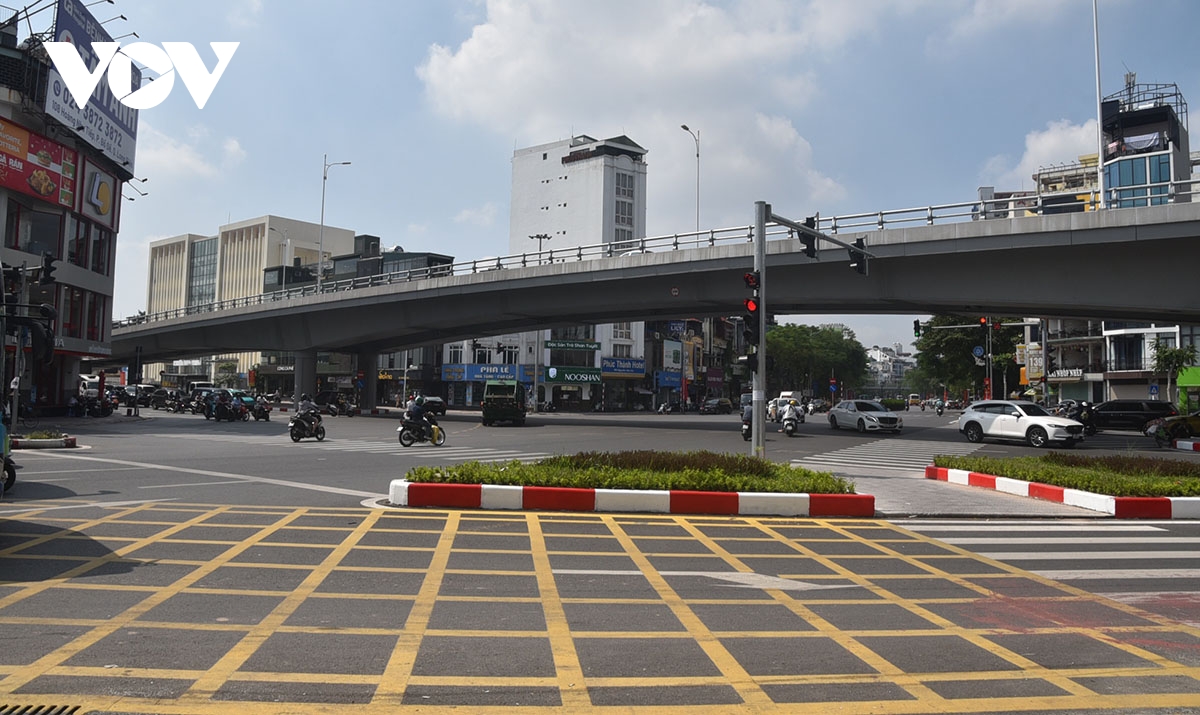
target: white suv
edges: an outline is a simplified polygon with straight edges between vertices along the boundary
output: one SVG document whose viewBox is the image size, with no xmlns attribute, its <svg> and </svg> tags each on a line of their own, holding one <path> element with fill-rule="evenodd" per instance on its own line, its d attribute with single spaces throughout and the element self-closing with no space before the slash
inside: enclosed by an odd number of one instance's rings
<svg viewBox="0 0 1200 715">
<path fill-rule="evenodd" d="M 958 429 L 972 443 L 982 442 L 985 437 L 998 439 L 1026 441 L 1032 447 L 1043 447 L 1052 442 L 1060 442 L 1066 447 L 1072 447 L 1083 440 L 1084 427 L 1079 421 L 1052 415 L 1035 403 L 1024 401 L 998 400 L 986 400 L 970 404 L 961 414 L 958 421 Z"/>
</svg>

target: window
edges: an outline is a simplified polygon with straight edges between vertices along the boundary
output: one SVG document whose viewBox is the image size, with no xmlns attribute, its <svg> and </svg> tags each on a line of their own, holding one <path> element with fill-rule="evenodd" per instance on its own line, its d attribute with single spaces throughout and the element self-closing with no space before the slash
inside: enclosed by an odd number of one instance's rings
<svg viewBox="0 0 1200 715">
<path fill-rule="evenodd" d="M 618 225 L 633 225 L 633 205 L 630 201 L 617 200 L 615 204 L 615 223 Z"/>
<path fill-rule="evenodd" d="M 632 358 L 632 345 L 624 343 L 614 343 L 612 346 L 611 353 L 612 357 L 619 358 Z"/>
<path fill-rule="evenodd" d="M 66 223 L 66 260 L 71 264 L 82 267 L 88 267 L 88 253 L 91 223 L 87 222 L 68 215 Z"/>
<path fill-rule="evenodd" d="M 59 213 L 53 213 L 33 210 L 9 199 L 6 225 L 5 246 L 34 254 L 49 252 L 57 259 L 62 255 L 61 247 L 63 215 Z"/>
<path fill-rule="evenodd" d="M 188 307 L 210 303 L 215 299 L 217 248 L 217 239 L 213 238 L 194 242 L 191 246 L 192 250 L 187 302 Z"/>
<path fill-rule="evenodd" d="M 632 340 L 632 332 L 631 323 L 627 322 L 621 323 L 613 323 L 613 338 L 617 340 Z"/>
<path fill-rule="evenodd" d="M 112 249 L 112 232 L 94 225 L 91 232 L 91 245 L 92 271 L 104 275 L 108 275 L 110 263 L 110 253 Z"/>
<path fill-rule="evenodd" d="M 632 199 L 634 196 L 634 176 L 622 173 L 616 173 L 616 196 Z"/>
<path fill-rule="evenodd" d="M 456 364 L 462 363 L 463 359 L 463 346 L 460 344 L 452 344 L 448 346 L 447 358 L 449 363 Z"/>
<path fill-rule="evenodd" d="M 502 352 L 502 363 L 507 364 L 514 365 L 518 363 L 519 359 L 519 347 L 512 345 L 505 345 Z"/>
</svg>

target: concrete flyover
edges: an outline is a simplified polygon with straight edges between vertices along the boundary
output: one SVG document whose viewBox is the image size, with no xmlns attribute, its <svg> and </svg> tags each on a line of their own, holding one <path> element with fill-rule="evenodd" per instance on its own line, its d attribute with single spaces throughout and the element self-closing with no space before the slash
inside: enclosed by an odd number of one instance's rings
<svg viewBox="0 0 1200 715">
<path fill-rule="evenodd" d="M 829 313 L 900 314 L 946 313 L 1098 318 L 1200 324 L 1200 204 L 1183 203 L 1160 206 L 838 233 L 843 242 L 863 237 L 873 257 L 867 277 L 849 270 L 846 250 L 822 243 L 818 259 L 807 259 L 798 240 L 782 237 L 769 241 L 764 285 L 767 311 L 779 314 Z M 260 303 L 119 327 L 112 335 L 113 360 L 130 359 L 139 345 L 145 360 L 251 350 L 376 352 L 570 324 L 737 314 L 746 291 L 740 273 L 753 267 L 753 245 L 747 240 L 715 246 L 517 267 L 273 300 L 268 296 Z"/>
</svg>

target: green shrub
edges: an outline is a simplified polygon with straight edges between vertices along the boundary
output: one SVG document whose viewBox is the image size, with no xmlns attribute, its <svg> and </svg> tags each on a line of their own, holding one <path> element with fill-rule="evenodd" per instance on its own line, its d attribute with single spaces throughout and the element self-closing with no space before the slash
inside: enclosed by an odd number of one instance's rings
<svg viewBox="0 0 1200 715">
<path fill-rule="evenodd" d="M 895 412 L 904 411 L 907 401 L 904 399 L 890 398 L 886 398 L 879 401 L 890 410 Z"/>
<path fill-rule="evenodd" d="M 473 462 L 444 466 L 422 466 L 411 468 L 404 478 L 411 482 L 512 485 L 641 490 L 849 494 L 855 493 L 853 483 L 828 473 L 816 472 L 745 455 L 730 455 L 702 451 L 689 453 L 642 451 L 611 453 L 591 452 L 551 457 L 530 465 L 515 461 L 501 464 Z"/>
<path fill-rule="evenodd" d="M 1200 464 L 1187 461 L 1125 455 L 1091 457 L 1077 454 L 1051 452 L 1041 456 L 1006 458 L 938 455 L 933 461 L 936 466 L 964 470 L 1075 489 L 1112 496 L 1167 497 L 1200 497 Z"/>
</svg>

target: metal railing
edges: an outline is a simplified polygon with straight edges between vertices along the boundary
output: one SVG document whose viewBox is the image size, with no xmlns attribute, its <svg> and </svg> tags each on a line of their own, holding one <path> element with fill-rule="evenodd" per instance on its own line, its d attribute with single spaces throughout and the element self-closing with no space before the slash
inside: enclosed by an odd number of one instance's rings
<svg viewBox="0 0 1200 715">
<path fill-rule="evenodd" d="M 712 247 L 752 241 L 754 226 L 748 225 L 671 234 L 638 239 L 483 258 L 367 276 L 306 284 L 261 294 L 136 315 L 111 323 L 114 329 L 243 307 L 266 305 L 297 298 L 449 276 L 469 275 L 498 270 L 680 250 Z M 831 235 L 854 230 L 871 230 L 1039 215 L 1075 210 L 1096 210 L 1098 201 L 1097 194 L 1076 190 L 1062 193 L 1019 196 L 818 218 L 815 228 Z M 1189 181 L 1138 185 L 1107 190 L 1106 208 L 1121 208 L 1145 206 L 1164 198 L 1169 202 L 1200 194 Z M 792 232 L 781 226 L 772 223 L 767 230 L 767 240 L 792 238 Z M 1153 194 L 1154 190 L 1164 187 L 1167 194 Z M 1140 191 L 1149 195 L 1130 196 L 1129 192 Z M 1081 200 L 1061 201 L 1078 196 L 1088 196 Z"/>
</svg>

